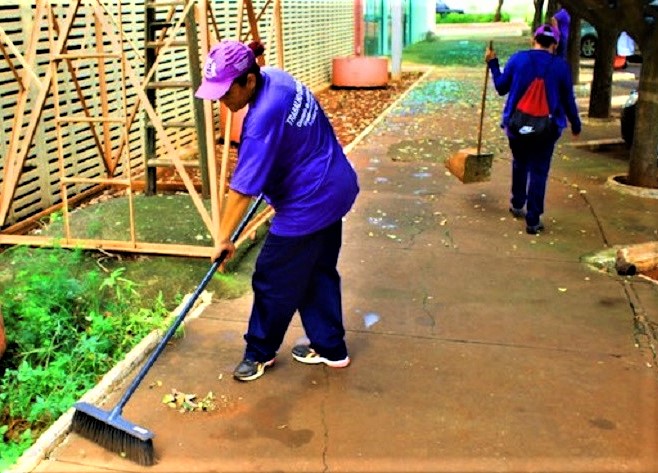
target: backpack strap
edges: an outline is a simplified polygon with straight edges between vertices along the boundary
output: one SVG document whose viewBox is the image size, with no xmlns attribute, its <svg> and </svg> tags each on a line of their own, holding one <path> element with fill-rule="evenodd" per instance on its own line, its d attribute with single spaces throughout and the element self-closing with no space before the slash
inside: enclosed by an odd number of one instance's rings
<svg viewBox="0 0 658 473">
<path fill-rule="evenodd" d="M 545 84 L 545 78 L 555 59 L 555 55 L 551 53 L 551 57 L 542 74 L 540 75 L 536 73 L 536 68 L 537 70 L 536 64 L 532 57 L 532 52 L 529 56 L 530 62 L 535 73 L 533 78 L 522 96 L 525 94 L 530 86 L 534 80 L 538 78 L 544 80 L 544 85 L 546 97 L 549 104 L 550 104 L 550 100 L 548 100 L 549 92 Z M 552 110 L 548 109 L 551 116 L 552 116 Z"/>
</svg>

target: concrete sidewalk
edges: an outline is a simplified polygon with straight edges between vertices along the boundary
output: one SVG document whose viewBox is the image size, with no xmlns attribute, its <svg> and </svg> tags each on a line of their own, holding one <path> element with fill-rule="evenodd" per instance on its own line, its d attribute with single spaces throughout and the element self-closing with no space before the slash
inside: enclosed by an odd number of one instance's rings
<svg viewBox="0 0 658 473">
<path fill-rule="evenodd" d="M 354 363 L 343 370 L 298 364 L 288 352 L 304 334 L 296 317 L 274 367 L 256 382 L 238 383 L 229 375 L 241 356 L 251 297 L 213 302 L 187 326 L 185 337 L 167 348 L 127 406 L 124 417 L 155 432 L 157 465 L 143 468 L 72 434 L 34 471 L 271 472 L 657 472 L 658 385 L 650 338 L 641 332 L 658 320 L 658 285 L 644 278 L 624 278 L 588 267 L 582 259 L 603 250 L 658 239 L 658 200 L 629 196 L 605 185 L 608 176 L 626 171 L 627 162 L 570 147 L 566 136 L 556 152 L 547 201 L 546 234 L 531 236 L 508 214 L 509 156 L 503 147 L 496 153 L 491 182 L 465 185 L 447 174 L 441 161 L 422 158 L 425 143 L 448 131 L 447 117 L 428 112 L 404 114 L 404 100 L 349 152 L 360 176 L 362 191 L 346 222 L 341 263 L 347 340 Z M 202 397 L 212 390 L 218 407 L 212 412 L 181 413 L 162 404 L 162 397 L 173 389 Z M 105 409 L 123 392 L 126 384 L 114 386 Z M 408 159 L 403 150 L 415 148 L 417 159 Z M 424 82 L 442 79 L 431 73 Z"/>
<path fill-rule="evenodd" d="M 434 33 L 438 38 L 454 39 L 483 38 L 502 37 L 517 37 L 526 34 L 530 34 L 531 30 L 527 23 L 517 20 L 516 21 L 492 23 L 440 23 L 435 25 Z"/>
</svg>

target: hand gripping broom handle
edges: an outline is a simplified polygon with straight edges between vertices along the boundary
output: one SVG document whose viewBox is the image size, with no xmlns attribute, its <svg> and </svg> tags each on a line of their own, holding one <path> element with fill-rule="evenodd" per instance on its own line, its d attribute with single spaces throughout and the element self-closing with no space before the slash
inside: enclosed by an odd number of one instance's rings
<svg viewBox="0 0 658 473">
<path fill-rule="evenodd" d="M 112 410 L 109 417 L 113 418 L 120 415 L 125 405 L 134 393 L 139 385 L 176 331 L 194 304 L 213 276 L 216 271 L 226 258 L 227 253 L 223 252 L 212 264 L 205 276 L 165 334 L 145 364 L 136 376 L 117 404 Z M 231 242 L 235 243 L 242 232 L 257 210 L 263 199 L 262 193 L 252 205 L 237 227 L 231 237 Z"/>
<path fill-rule="evenodd" d="M 482 135 L 483 124 L 484 118 L 486 98 L 487 89 L 489 73 L 489 67 L 487 63 L 485 71 L 485 77 L 482 98 L 480 119 L 478 131 L 477 154 L 479 156 L 481 151 Z M 493 41 L 489 41 L 489 49 L 493 51 Z"/>
</svg>

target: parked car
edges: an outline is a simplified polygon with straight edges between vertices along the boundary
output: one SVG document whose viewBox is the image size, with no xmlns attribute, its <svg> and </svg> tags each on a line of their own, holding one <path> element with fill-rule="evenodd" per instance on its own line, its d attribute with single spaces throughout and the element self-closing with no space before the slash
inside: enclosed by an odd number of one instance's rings
<svg viewBox="0 0 658 473">
<path fill-rule="evenodd" d="M 596 29 L 589 23 L 583 20 L 580 26 L 580 53 L 582 57 L 589 58 L 594 58 L 596 53 L 596 48 L 598 40 L 598 35 Z"/>
<path fill-rule="evenodd" d="M 442 15 L 440 16 L 444 16 L 450 13 L 463 14 L 464 14 L 464 10 L 460 9 L 454 9 L 449 7 L 445 2 L 441 1 L 437 1 L 436 4 L 436 13 Z"/>
<path fill-rule="evenodd" d="M 582 19 L 580 27 L 580 53 L 582 57 L 590 59 L 595 57 L 596 53 L 596 49 L 598 42 L 598 34 L 594 26 Z M 627 57 L 630 62 L 638 63 L 642 63 L 642 56 L 636 44 L 634 54 Z"/>
</svg>

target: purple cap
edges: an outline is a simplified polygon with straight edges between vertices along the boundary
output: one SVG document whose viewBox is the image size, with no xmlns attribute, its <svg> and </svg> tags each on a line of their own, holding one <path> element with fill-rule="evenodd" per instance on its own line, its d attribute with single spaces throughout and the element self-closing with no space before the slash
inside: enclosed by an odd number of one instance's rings
<svg viewBox="0 0 658 473">
<path fill-rule="evenodd" d="M 212 47 L 209 52 L 203 68 L 203 79 L 201 84 L 194 95 L 198 98 L 212 100 L 217 100 L 224 96 L 232 84 L 234 80 L 246 72 L 255 62 L 255 56 L 252 50 L 246 45 L 238 41 L 230 40 L 223 40 Z"/>
<path fill-rule="evenodd" d="M 534 34 L 534 38 L 543 37 L 552 38 L 558 44 L 560 35 L 558 30 L 550 24 L 545 24 L 538 27 Z"/>
</svg>

